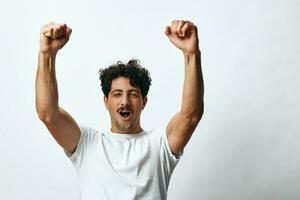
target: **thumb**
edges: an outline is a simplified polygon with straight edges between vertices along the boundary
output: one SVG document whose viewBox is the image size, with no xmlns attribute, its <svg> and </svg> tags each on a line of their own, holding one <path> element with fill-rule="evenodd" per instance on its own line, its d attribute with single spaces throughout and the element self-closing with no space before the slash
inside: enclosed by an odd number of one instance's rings
<svg viewBox="0 0 300 200">
<path fill-rule="evenodd" d="M 70 29 L 66 24 L 63 24 L 64 35 L 67 37 L 69 37 L 71 35 L 72 31 L 71 27 Z"/>
<path fill-rule="evenodd" d="M 67 28 L 66 30 L 66 34 L 69 38 L 70 34 L 71 36 L 72 30 L 71 28 Z"/>
<path fill-rule="evenodd" d="M 164 32 L 167 37 L 170 37 L 172 35 L 171 30 L 171 29 L 168 25 L 167 27 L 166 25 L 165 30 Z"/>
</svg>

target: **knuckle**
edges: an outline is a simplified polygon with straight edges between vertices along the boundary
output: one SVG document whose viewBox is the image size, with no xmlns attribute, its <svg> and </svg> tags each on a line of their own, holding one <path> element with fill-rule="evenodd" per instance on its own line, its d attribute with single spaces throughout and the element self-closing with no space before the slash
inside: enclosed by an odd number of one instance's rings
<svg viewBox="0 0 300 200">
<path fill-rule="evenodd" d="M 56 24 L 52 21 L 50 21 L 47 25 L 52 26 Z"/>
<path fill-rule="evenodd" d="M 41 32 L 43 32 L 47 31 L 47 27 L 43 26 L 42 28 L 41 26 Z"/>
<path fill-rule="evenodd" d="M 171 23 L 171 27 L 175 27 L 177 24 L 177 20 L 173 20 Z"/>
<path fill-rule="evenodd" d="M 57 33 L 57 29 L 55 28 L 53 28 L 53 33 L 56 34 Z"/>
</svg>

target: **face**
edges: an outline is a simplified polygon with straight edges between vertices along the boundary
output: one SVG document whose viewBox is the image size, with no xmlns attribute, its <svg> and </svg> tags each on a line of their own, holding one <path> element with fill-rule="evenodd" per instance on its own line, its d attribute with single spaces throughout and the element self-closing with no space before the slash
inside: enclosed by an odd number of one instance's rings
<svg viewBox="0 0 300 200">
<path fill-rule="evenodd" d="M 124 77 L 118 77 L 112 81 L 111 89 L 107 97 L 104 97 L 104 101 L 106 108 L 109 112 L 111 119 L 111 128 L 112 132 L 125 133 L 130 133 L 134 134 L 138 133 L 142 131 L 140 124 L 140 116 L 142 111 L 146 104 L 147 100 L 146 95 L 143 99 L 140 88 L 132 86 L 128 78 Z"/>
</svg>

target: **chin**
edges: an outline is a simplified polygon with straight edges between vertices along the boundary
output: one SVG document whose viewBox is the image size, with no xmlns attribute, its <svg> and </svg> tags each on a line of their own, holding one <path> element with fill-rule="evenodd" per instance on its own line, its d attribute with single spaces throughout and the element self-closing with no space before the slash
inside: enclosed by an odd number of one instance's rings
<svg viewBox="0 0 300 200">
<path fill-rule="evenodd" d="M 130 132 L 133 128 L 133 124 L 124 124 L 122 125 L 121 123 L 117 123 L 116 126 L 117 129 L 123 132 Z"/>
<path fill-rule="evenodd" d="M 124 133 L 128 133 L 132 132 L 134 128 L 135 128 L 138 123 L 138 118 L 132 118 L 131 120 L 125 121 L 122 120 L 117 118 L 114 118 L 114 122 L 113 124 L 115 129 L 119 131 L 120 132 Z"/>
</svg>

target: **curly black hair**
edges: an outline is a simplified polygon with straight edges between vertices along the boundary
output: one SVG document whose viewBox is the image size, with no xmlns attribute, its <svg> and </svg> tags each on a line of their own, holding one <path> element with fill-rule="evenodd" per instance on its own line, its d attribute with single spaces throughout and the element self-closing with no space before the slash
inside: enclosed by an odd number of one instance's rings
<svg viewBox="0 0 300 200">
<path fill-rule="evenodd" d="M 112 65 L 107 68 L 99 70 L 99 78 L 101 82 L 101 84 L 102 90 L 105 96 L 107 97 L 111 89 L 111 86 L 112 80 L 122 76 L 123 77 L 129 78 L 131 86 L 138 87 L 142 90 L 141 91 L 143 97 L 147 95 L 151 84 L 151 80 L 150 75 L 147 69 L 143 68 L 140 64 L 139 60 L 135 59 L 130 59 L 127 64 L 125 64 L 120 61 L 116 62 L 118 63 Z"/>
</svg>

